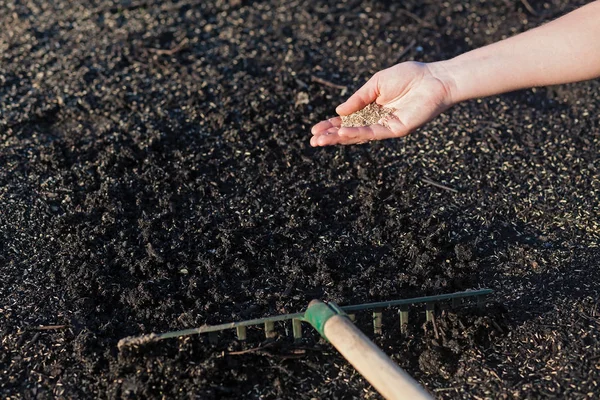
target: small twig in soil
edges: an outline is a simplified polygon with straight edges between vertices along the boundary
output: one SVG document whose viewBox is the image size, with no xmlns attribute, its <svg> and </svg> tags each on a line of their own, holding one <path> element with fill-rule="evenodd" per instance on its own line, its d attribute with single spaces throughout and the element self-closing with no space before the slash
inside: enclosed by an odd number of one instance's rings
<svg viewBox="0 0 600 400">
<path fill-rule="evenodd" d="M 532 15 L 537 16 L 538 16 L 538 14 L 528 1 L 529 0 L 520 0 L 523 5 Z"/>
<path fill-rule="evenodd" d="M 503 381 L 502 380 L 498 374 L 496 374 L 498 373 L 492 370 L 490 370 L 490 373 L 496 377 L 499 381 Z"/>
<path fill-rule="evenodd" d="M 69 325 L 40 325 L 40 326 L 32 328 L 34 330 L 42 331 L 53 330 L 59 330 L 64 329 L 69 327 Z"/>
<path fill-rule="evenodd" d="M 294 374 L 284 367 L 280 365 L 272 365 L 271 368 L 274 369 L 278 370 L 286 374 L 288 377 L 295 378 Z"/>
<path fill-rule="evenodd" d="M 504 331 L 497 322 L 492 320 L 493 321 L 491 321 L 494 326 L 500 333 L 504 333 Z"/>
<path fill-rule="evenodd" d="M 342 90 L 346 90 L 348 88 L 345 86 L 339 85 L 313 75 L 311 75 L 311 81 L 314 82 L 330 87 Z"/>
<path fill-rule="evenodd" d="M 286 297 L 290 295 L 294 287 L 295 282 L 293 281 L 291 281 L 287 286 L 285 290 L 282 294 L 282 297 Z"/>
<path fill-rule="evenodd" d="M 184 38 L 179 44 L 171 49 L 163 49 L 149 48 L 145 49 L 152 53 L 159 55 L 173 55 L 180 51 L 184 49 L 189 42 L 189 38 Z"/>
<path fill-rule="evenodd" d="M 427 184 L 446 190 L 456 193 L 459 193 L 459 191 L 455 189 L 444 185 L 433 181 L 426 178 L 421 178 L 422 181 Z"/>
<path fill-rule="evenodd" d="M 422 19 L 413 13 L 407 10 L 403 9 L 398 9 L 398 12 L 407 16 L 411 18 L 417 22 L 421 25 L 425 27 L 431 28 L 434 26 L 433 25 L 426 21 Z"/>
<path fill-rule="evenodd" d="M 504 144 L 502 142 L 498 135 L 492 132 L 490 132 L 490 137 L 497 143 L 501 146 Z"/>
<path fill-rule="evenodd" d="M 155 2 L 147 0 L 149 1 L 143 1 L 133 2 L 127 5 L 122 4 L 116 5 L 111 5 L 97 8 L 91 11 L 95 14 L 107 12 L 115 13 L 127 10 L 130 11 L 136 10 L 142 8 L 149 8 L 155 5 Z M 161 11 L 171 11 L 179 9 L 185 6 L 192 6 L 202 4 L 202 0 L 191 0 L 187 1 L 180 1 L 174 4 L 162 4 L 158 9 Z"/>
<path fill-rule="evenodd" d="M 403 50 L 399 55 L 396 61 L 396 63 L 400 62 L 405 55 L 414 47 L 417 42 L 413 39 Z"/>
<path fill-rule="evenodd" d="M 25 350 L 32 346 L 39 338 L 41 333 L 39 332 L 37 332 L 33 337 L 30 342 L 27 343 L 23 348 L 23 350 Z"/>
<path fill-rule="evenodd" d="M 303 81 L 297 78 L 295 80 L 298 85 L 299 86 L 303 89 L 309 88 L 308 87 L 308 85 Z"/>
<path fill-rule="evenodd" d="M 301 359 L 305 358 L 305 355 L 303 354 L 279 354 L 278 357 L 279 359 L 284 360 L 290 360 Z"/>
<path fill-rule="evenodd" d="M 456 388 L 452 387 L 448 387 L 446 388 L 439 388 L 433 389 L 434 392 L 438 392 L 453 391 L 459 391 Z"/>
<path fill-rule="evenodd" d="M 94 10 L 93 9 L 93 13 L 100 13 L 107 12 L 116 13 L 123 10 L 133 10 L 144 7 L 147 7 L 151 5 L 151 1 L 140 1 L 138 2 L 133 2 L 128 5 L 121 4 L 117 5 L 113 5 L 106 7 L 99 7 Z"/>
<path fill-rule="evenodd" d="M 43 195 L 49 198 L 55 198 L 59 196 L 58 194 L 50 192 L 44 191 L 40 191 L 39 194 Z"/>
<path fill-rule="evenodd" d="M 287 354 L 272 354 L 263 350 L 272 346 L 268 344 L 267 345 L 249 349 L 245 350 L 225 353 L 222 355 L 243 355 L 252 353 L 258 355 L 285 360 L 286 359 L 299 359 L 305 357 L 305 351 L 299 350 L 301 351 L 296 351 L 296 350 L 291 353 Z"/>
<path fill-rule="evenodd" d="M 439 340 L 439 335 L 436 322 L 435 317 L 436 316 L 432 315 L 432 319 L 431 320 L 434 331 L 434 333 L 436 340 Z"/>
<path fill-rule="evenodd" d="M 581 317 L 591 322 L 596 322 L 594 323 L 600 324 L 600 319 L 587 315 L 583 313 L 578 313 Z"/>
<path fill-rule="evenodd" d="M 225 353 L 223 354 L 226 355 L 242 355 L 250 353 L 258 353 L 267 348 L 272 347 L 272 343 L 269 343 L 265 345 L 240 351 L 236 351 Z"/>
</svg>

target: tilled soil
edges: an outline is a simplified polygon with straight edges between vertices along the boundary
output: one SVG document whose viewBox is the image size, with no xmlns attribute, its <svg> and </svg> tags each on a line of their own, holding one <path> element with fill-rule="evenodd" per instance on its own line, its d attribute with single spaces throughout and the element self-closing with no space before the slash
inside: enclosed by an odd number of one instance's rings
<svg viewBox="0 0 600 400">
<path fill-rule="evenodd" d="M 398 335 L 395 318 L 386 316 L 385 336 L 377 339 L 382 348 L 439 398 L 595 398 L 600 378 L 599 311 L 600 203 L 600 85 L 598 81 L 527 91 L 460 104 L 407 138 L 360 146 L 313 149 L 309 145 L 310 125 L 333 114 L 334 107 L 361 85 L 374 72 L 403 60 L 435 61 L 534 27 L 575 8 L 583 2 L 529 2 L 255 1 L 22 1 L 0 1 L 0 310 L 0 392 L 3 398 L 377 398 L 377 394 L 326 344 L 313 337 L 296 346 L 285 340 L 264 344 L 256 331 L 252 350 L 230 339 L 213 346 L 200 337 L 166 341 L 120 353 L 115 346 L 121 337 L 300 311 L 313 297 L 348 304 L 490 287 L 496 291 L 484 313 L 470 308 L 438 314 L 436 331 L 415 316 L 407 338 Z M 432 186 L 430 180 L 455 190 Z"/>
</svg>

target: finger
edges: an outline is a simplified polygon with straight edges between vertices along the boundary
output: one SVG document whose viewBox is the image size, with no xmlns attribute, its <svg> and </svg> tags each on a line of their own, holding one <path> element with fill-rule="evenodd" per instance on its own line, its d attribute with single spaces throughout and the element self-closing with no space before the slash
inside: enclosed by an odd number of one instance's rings
<svg viewBox="0 0 600 400">
<path fill-rule="evenodd" d="M 338 142 L 337 135 L 337 133 L 332 133 L 330 134 L 324 133 L 322 134 L 313 136 L 310 140 L 310 142 L 311 146 L 316 147 L 325 146 L 335 144 Z"/>
<path fill-rule="evenodd" d="M 394 137 L 394 134 L 386 128 L 380 125 L 373 125 L 369 126 L 354 128 L 342 128 L 338 129 L 334 128 L 329 130 L 324 134 L 320 135 L 316 135 L 311 138 L 311 146 L 324 146 L 340 144 L 344 145 L 365 143 L 371 141 L 384 139 Z M 346 133 L 343 135 L 340 133 L 342 132 Z"/>
<path fill-rule="evenodd" d="M 313 147 L 317 147 L 335 145 L 344 145 L 363 144 L 371 141 L 361 138 L 356 138 L 340 137 L 338 133 L 334 133 L 329 135 L 313 136 L 311 139 L 311 144 Z"/>
<path fill-rule="evenodd" d="M 334 145 L 345 144 L 354 144 L 359 142 L 358 140 L 345 138 L 340 137 L 337 132 L 332 133 L 320 135 L 312 137 L 310 142 L 313 147 L 317 147 Z"/>
<path fill-rule="evenodd" d="M 314 135 L 325 131 L 331 128 L 336 127 L 340 127 L 341 125 L 341 118 L 339 117 L 335 117 L 330 119 L 322 121 L 318 123 L 311 128 L 311 133 Z"/>
<path fill-rule="evenodd" d="M 333 127 L 329 129 L 312 135 L 315 136 L 325 136 L 338 133 L 339 129 L 338 127 Z"/>
<path fill-rule="evenodd" d="M 331 140 L 317 139 L 321 137 L 337 136 L 337 132 L 339 131 L 339 128 L 335 127 L 330 128 L 330 129 L 313 134 L 313 136 L 310 141 L 310 142 L 313 147 L 316 146 L 320 146 L 325 144 L 322 143 L 328 143 L 324 145 L 330 144 Z"/>
<path fill-rule="evenodd" d="M 336 112 L 340 115 L 348 115 L 360 110 L 376 100 L 379 95 L 378 83 L 379 75 L 375 74 L 357 91 L 345 102 L 340 105 L 336 108 Z"/>
<path fill-rule="evenodd" d="M 391 138 L 398 136 L 389 129 L 379 124 L 374 124 L 374 125 L 358 127 L 343 127 L 339 129 L 338 134 L 341 138 L 351 140 L 366 141 L 379 140 Z"/>
</svg>

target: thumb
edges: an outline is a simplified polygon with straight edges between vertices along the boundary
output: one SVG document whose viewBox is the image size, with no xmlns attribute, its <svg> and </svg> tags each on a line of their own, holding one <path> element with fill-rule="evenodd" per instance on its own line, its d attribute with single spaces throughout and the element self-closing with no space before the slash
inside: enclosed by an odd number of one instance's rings
<svg viewBox="0 0 600 400">
<path fill-rule="evenodd" d="M 376 100 L 379 95 L 378 81 L 379 75 L 375 74 L 358 90 L 345 102 L 339 105 L 336 109 L 337 115 L 348 115 L 360 110 Z"/>
</svg>

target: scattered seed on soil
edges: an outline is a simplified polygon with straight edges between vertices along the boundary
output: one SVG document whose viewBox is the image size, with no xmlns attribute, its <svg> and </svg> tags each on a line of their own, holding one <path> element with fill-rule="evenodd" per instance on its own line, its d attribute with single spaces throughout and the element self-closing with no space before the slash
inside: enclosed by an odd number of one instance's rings
<svg viewBox="0 0 600 400">
<path fill-rule="evenodd" d="M 375 103 L 371 103 L 361 110 L 346 116 L 341 116 L 342 122 L 342 127 L 358 127 L 367 126 L 379 123 L 383 118 L 382 125 L 388 127 L 385 119 L 394 113 L 394 109 L 383 107 Z"/>
</svg>

